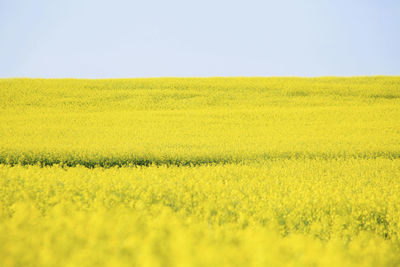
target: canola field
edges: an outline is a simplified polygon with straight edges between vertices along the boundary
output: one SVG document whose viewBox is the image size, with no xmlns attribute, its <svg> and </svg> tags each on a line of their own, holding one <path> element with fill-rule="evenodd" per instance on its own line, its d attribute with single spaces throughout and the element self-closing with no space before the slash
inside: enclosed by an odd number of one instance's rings
<svg viewBox="0 0 400 267">
<path fill-rule="evenodd" d="M 377 76 L 347 78 L 335 77 L 313 78 L 173 78 L 85 80 L 79 79 L 0 79 L 0 266 L 400 266 L 400 77 Z"/>
</svg>

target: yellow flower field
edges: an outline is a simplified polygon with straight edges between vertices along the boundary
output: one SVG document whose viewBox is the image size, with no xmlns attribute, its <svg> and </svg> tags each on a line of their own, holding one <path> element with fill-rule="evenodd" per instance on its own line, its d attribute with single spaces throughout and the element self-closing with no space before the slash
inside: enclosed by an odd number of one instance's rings
<svg viewBox="0 0 400 267">
<path fill-rule="evenodd" d="M 330 78 L 178 78 L 90 80 L 68 79 L 0 79 L 0 266 L 400 266 L 400 77 L 378 77 Z"/>
</svg>

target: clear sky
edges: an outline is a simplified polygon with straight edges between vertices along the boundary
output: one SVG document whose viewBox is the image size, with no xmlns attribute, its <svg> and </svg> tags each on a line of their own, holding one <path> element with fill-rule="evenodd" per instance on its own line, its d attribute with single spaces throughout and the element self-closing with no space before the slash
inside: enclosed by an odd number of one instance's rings
<svg viewBox="0 0 400 267">
<path fill-rule="evenodd" d="M 50 0 L 46 1 L 0 0 L 0 77 L 65 77 L 88 78 L 151 77 L 173 76 L 177 77 L 224 76 L 307 76 L 400 75 L 400 0 L 274 0 L 254 1 L 250 0 L 234 1 L 203 0 L 199 1 L 181 0 L 142 0 L 120 1 Z"/>
</svg>

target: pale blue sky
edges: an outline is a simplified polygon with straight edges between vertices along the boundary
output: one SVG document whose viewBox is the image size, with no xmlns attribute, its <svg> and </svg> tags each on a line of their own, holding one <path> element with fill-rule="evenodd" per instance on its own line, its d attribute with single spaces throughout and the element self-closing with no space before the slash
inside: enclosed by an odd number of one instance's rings
<svg viewBox="0 0 400 267">
<path fill-rule="evenodd" d="M 165 0 L 121 1 L 117 0 L 101 1 L 70 0 L 58 1 L 54 0 L 42 1 L 0 0 L 0 77 L 74 77 L 79 78 L 192 76 L 267 76 L 400 75 L 400 0 L 332 0 L 220 1 L 216 0 L 186 1 Z"/>
</svg>

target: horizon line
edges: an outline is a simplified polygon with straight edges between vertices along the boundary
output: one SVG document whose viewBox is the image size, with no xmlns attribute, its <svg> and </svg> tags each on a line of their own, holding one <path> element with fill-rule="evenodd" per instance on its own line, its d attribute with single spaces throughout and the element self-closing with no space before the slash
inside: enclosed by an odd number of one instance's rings
<svg viewBox="0 0 400 267">
<path fill-rule="evenodd" d="M 25 79 L 30 80 L 28 79 L 47 80 L 65 80 L 69 79 L 80 80 L 117 80 L 140 79 L 204 79 L 227 78 L 293 78 L 304 79 L 327 78 L 363 78 L 386 77 L 400 77 L 400 74 L 397 75 L 375 74 L 373 75 L 350 75 L 346 76 L 334 75 L 310 76 L 154 76 L 132 77 L 102 77 L 98 78 L 88 77 L 25 77 L 21 76 L 5 77 L 0 77 L 0 80 L 13 79 Z"/>
</svg>

